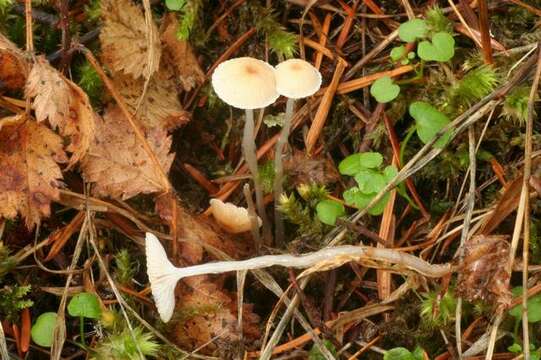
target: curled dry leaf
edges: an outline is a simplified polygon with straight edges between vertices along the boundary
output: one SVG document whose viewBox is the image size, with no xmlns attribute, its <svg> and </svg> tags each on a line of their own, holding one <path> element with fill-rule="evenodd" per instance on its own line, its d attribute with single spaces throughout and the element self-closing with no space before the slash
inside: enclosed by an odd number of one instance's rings
<svg viewBox="0 0 541 360">
<path fill-rule="evenodd" d="M 184 90 L 188 91 L 197 85 L 202 84 L 205 80 L 205 75 L 199 64 L 191 46 L 187 41 L 179 40 L 177 36 L 177 31 L 179 24 L 175 13 L 170 13 L 165 16 L 161 29 L 161 40 L 164 46 L 164 58 L 173 68 Z"/>
<path fill-rule="evenodd" d="M 142 9 L 129 0 L 102 0 L 101 5 L 101 12 L 103 19 L 103 26 L 100 32 L 100 38 L 102 49 L 102 60 L 114 72 L 120 72 L 130 75 L 135 78 L 143 77 L 147 79 L 158 70 L 161 54 L 160 40 L 158 34 L 158 29 L 154 23 L 149 24 L 150 28 L 147 27 Z M 147 32 L 150 32 L 151 42 L 149 47 Z"/>
<path fill-rule="evenodd" d="M 484 236 L 486 235 L 479 235 L 473 237 L 466 243 L 465 247 L 463 267 L 459 273 L 457 289 L 457 294 L 469 301 L 482 300 L 494 305 L 501 306 L 506 306 L 510 303 L 511 297 L 508 286 L 509 284 L 509 275 L 506 270 L 506 266 L 509 255 L 509 244 L 506 236 L 496 235 Z"/>
<path fill-rule="evenodd" d="M 15 218 L 18 213 L 22 215 L 28 228 L 32 228 L 40 222 L 41 218 L 50 216 L 50 202 L 59 199 L 58 189 L 61 185 L 62 173 L 57 163 L 62 163 L 67 161 L 66 155 L 63 150 L 61 138 L 48 128 L 29 119 L 25 119 L 24 115 L 13 117 L 0 121 L 0 168 L 2 172 L 0 179 L 0 217 L 7 218 Z"/>
<path fill-rule="evenodd" d="M 40 57 L 36 61 L 29 75 L 26 87 L 26 95 L 34 98 L 32 103 L 38 123 L 47 119 L 53 128 L 59 128 L 61 134 L 70 138 L 70 143 L 65 150 L 72 153 L 69 163 L 71 167 L 84 156 L 88 150 L 95 131 L 95 124 L 97 117 L 91 106 L 87 95 L 75 84 L 60 74 L 57 70 L 50 66 L 44 58 Z"/>
<path fill-rule="evenodd" d="M 284 161 L 284 168 L 292 184 L 296 186 L 303 184 L 317 183 L 323 185 L 336 182 L 341 178 L 335 167 L 329 160 L 321 156 L 307 157 L 305 153 L 300 151 L 295 151 L 294 155 Z"/>
<path fill-rule="evenodd" d="M 188 113 L 184 111 L 178 99 L 175 76 L 171 69 L 163 66 L 155 76 L 150 80 L 145 96 L 137 111 L 138 118 L 141 119 L 141 124 L 147 129 L 155 128 L 170 131 L 189 122 L 190 117 Z M 125 100 L 133 115 L 135 114 L 136 108 L 143 91 L 145 81 L 142 79 L 134 79 L 127 75 L 116 74 L 113 79 L 115 86 L 119 91 Z"/>
<path fill-rule="evenodd" d="M 0 32 L 0 89 L 5 88 L 9 90 L 14 90 L 23 88 L 29 71 L 29 65 L 24 57 L 24 53 L 14 44 L 3 35 Z"/>
<path fill-rule="evenodd" d="M 110 106 L 106 111 L 103 119 L 98 119 L 96 129 L 96 136 L 90 147 L 88 155 L 83 159 L 82 168 L 86 180 L 95 183 L 94 192 L 99 195 L 125 199 L 130 198 L 141 193 L 151 193 L 165 191 L 166 189 L 153 162 L 146 152 L 119 108 Z M 147 132 L 147 141 L 157 157 L 164 171 L 168 173 L 175 154 L 169 154 L 172 139 L 162 129 L 153 129 Z"/>
</svg>

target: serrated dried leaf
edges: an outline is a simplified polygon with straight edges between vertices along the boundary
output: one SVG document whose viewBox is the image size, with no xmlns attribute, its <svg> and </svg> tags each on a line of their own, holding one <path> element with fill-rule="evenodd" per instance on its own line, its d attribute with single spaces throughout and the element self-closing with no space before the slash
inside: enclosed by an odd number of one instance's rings
<svg viewBox="0 0 541 360">
<path fill-rule="evenodd" d="M 100 32 L 100 38 L 102 49 L 102 60 L 113 71 L 130 75 L 135 78 L 143 77 L 147 79 L 158 70 L 161 54 L 161 46 L 156 25 L 152 22 L 148 30 L 142 9 L 129 0 L 101 0 L 101 11 L 103 19 L 103 26 Z M 151 46 L 148 42 L 147 31 L 150 31 Z"/>
<path fill-rule="evenodd" d="M 98 195 L 126 199 L 130 198 L 141 193 L 148 193 L 161 192 L 167 190 L 161 180 L 159 171 L 145 150 L 119 108 L 113 107 L 107 109 L 103 119 L 99 119 L 96 124 L 96 136 L 90 147 L 89 152 L 81 164 L 86 181 L 95 183 L 94 192 Z M 159 161 L 164 171 L 168 173 L 175 154 L 169 153 L 172 140 L 163 129 L 155 129 L 147 130 L 147 140 Z"/>
<path fill-rule="evenodd" d="M 92 109 L 87 95 L 79 87 L 59 73 L 56 69 L 50 66 L 44 58 L 39 57 L 33 66 L 26 85 L 26 95 L 34 98 L 32 104 L 38 123 L 47 119 L 53 128 L 59 128 L 62 135 L 71 138 L 66 150 L 72 153 L 68 166 L 70 167 L 83 158 L 88 150 L 95 131 L 95 124 L 97 116 Z"/>
<path fill-rule="evenodd" d="M 202 84 L 205 80 L 205 75 L 199 64 L 191 46 L 188 41 L 179 40 L 177 36 L 177 32 L 179 24 L 175 13 L 169 13 L 164 18 L 161 30 L 161 40 L 164 45 L 164 58 L 173 68 L 185 91 L 190 91 L 194 86 Z"/>
<path fill-rule="evenodd" d="M 458 277 L 457 290 L 457 294 L 469 301 L 473 301 L 482 300 L 494 305 L 501 306 L 505 306 L 510 303 L 511 297 L 508 286 L 509 282 L 509 275 L 506 270 L 506 266 L 509 255 L 509 244 L 506 236 L 496 235 L 479 235 L 473 237 L 466 242 L 465 249 L 463 267 Z"/>
<path fill-rule="evenodd" d="M 143 126 L 148 129 L 156 128 L 165 130 L 169 132 L 187 123 L 190 119 L 189 113 L 184 110 L 178 98 L 175 76 L 173 72 L 170 68 L 162 66 L 158 73 L 153 76 L 149 83 L 145 96 L 138 109 L 137 116 L 140 119 Z M 125 100 L 133 115 L 134 114 L 143 91 L 145 81 L 142 79 L 135 80 L 129 76 L 118 74 L 113 79 L 115 86 L 119 91 Z"/>
<path fill-rule="evenodd" d="M 329 159 L 319 156 L 313 157 L 309 157 L 303 152 L 295 150 L 293 155 L 284 161 L 284 169 L 288 175 L 290 183 L 296 186 L 303 184 L 317 183 L 323 185 L 336 182 L 341 178 L 335 167 Z"/>
<path fill-rule="evenodd" d="M 29 65 L 24 56 L 24 53 L 14 44 L 8 39 L 0 33 L 0 88 L 4 88 L 10 90 L 14 90 L 23 88 L 29 71 Z"/>
<path fill-rule="evenodd" d="M 50 203 L 60 198 L 58 189 L 61 185 L 62 173 L 57 163 L 62 163 L 67 161 L 66 155 L 62 149 L 62 138 L 43 125 L 29 119 L 25 120 L 24 115 L 13 117 L 0 121 L 0 169 L 2 169 L 0 179 L 0 217 L 13 218 L 20 214 L 25 218 L 25 223 L 29 229 L 40 223 L 41 218 L 50 216 Z"/>
</svg>

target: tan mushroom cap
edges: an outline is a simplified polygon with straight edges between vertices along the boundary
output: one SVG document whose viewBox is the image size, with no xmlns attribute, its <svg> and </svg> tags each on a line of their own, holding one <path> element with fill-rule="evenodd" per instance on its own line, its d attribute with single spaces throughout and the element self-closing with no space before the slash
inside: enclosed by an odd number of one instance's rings
<svg viewBox="0 0 541 360">
<path fill-rule="evenodd" d="M 229 60 L 222 63 L 216 68 L 212 75 L 212 85 L 218 97 L 231 106 L 241 109 L 254 109 L 263 108 L 275 102 L 279 95 L 276 91 L 275 71 L 273 67 L 264 61 L 248 57 L 242 57 Z"/>
<path fill-rule="evenodd" d="M 251 227 L 250 217 L 247 208 L 239 207 L 231 203 L 225 203 L 218 199 L 210 199 L 210 207 L 213 215 L 216 220 L 224 229 L 230 233 L 240 233 L 250 231 Z M 258 216 L 258 225 L 261 227 L 262 221 Z"/>
<path fill-rule="evenodd" d="M 310 96 L 319 90 L 321 85 L 322 79 L 320 72 L 311 64 L 301 59 L 289 59 L 279 64 L 275 67 L 276 71 L 276 88 L 279 94 L 294 99 L 298 99 Z"/>
</svg>

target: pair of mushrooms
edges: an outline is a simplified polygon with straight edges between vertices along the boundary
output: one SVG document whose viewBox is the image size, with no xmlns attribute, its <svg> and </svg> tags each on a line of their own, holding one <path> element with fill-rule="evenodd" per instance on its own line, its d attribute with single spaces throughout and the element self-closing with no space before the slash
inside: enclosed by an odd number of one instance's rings
<svg viewBox="0 0 541 360">
<path fill-rule="evenodd" d="M 242 147 L 245 160 L 253 178 L 256 197 L 257 211 L 262 219 L 265 237 L 269 226 L 264 207 L 263 197 L 258 172 L 255 139 L 255 130 L 253 110 L 265 108 L 275 102 L 280 95 L 287 97 L 286 111 L 283 127 L 276 146 L 275 159 L 275 178 L 274 185 L 276 236 L 276 241 L 280 243 L 283 238 L 283 222 L 280 214 L 277 210 L 278 199 L 283 189 L 283 175 L 282 154 L 288 139 L 295 100 L 310 96 L 319 90 L 321 83 L 321 74 L 316 68 L 306 61 L 299 59 L 291 59 L 283 62 L 274 67 L 263 61 L 248 57 L 242 57 L 229 60 L 222 63 L 216 68 L 212 76 L 212 85 L 217 96 L 226 103 L 232 106 L 246 111 L 246 118 L 243 135 Z"/>
</svg>

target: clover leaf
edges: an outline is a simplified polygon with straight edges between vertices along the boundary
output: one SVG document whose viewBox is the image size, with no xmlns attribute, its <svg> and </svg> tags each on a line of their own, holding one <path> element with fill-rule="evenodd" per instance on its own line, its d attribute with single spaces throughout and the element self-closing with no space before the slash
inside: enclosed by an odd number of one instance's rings
<svg viewBox="0 0 541 360">
<path fill-rule="evenodd" d="M 354 206 L 360 209 L 364 209 L 372 200 L 378 193 L 373 193 L 369 194 L 363 193 L 358 187 L 354 187 L 344 191 L 342 196 L 346 204 Z M 382 214 L 387 203 L 390 197 L 390 193 L 386 193 L 377 203 L 368 210 L 368 214 L 376 216 Z"/>
<path fill-rule="evenodd" d="M 336 201 L 332 200 L 323 200 L 318 203 L 316 207 L 316 212 L 319 220 L 325 224 L 334 226 L 336 223 L 336 219 L 341 216 L 345 215 L 345 211 L 344 206 L 340 203 Z"/>
<path fill-rule="evenodd" d="M 407 42 L 414 42 L 416 39 L 425 37 L 428 29 L 427 25 L 425 20 L 419 19 L 413 19 L 403 23 L 399 27 L 399 36 L 402 41 Z"/>
<path fill-rule="evenodd" d="M 377 193 L 385 187 L 387 183 L 386 178 L 380 172 L 370 169 L 365 169 L 358 172 L 354 177 L 361 191 L 366 194 Z"/>
<path fill-rule="evenodd" d="M 417 49 L 418 56 L 422 59 L 426 61 L 435 61 L 442 62 L 449 61 L 454 55 L 454 49 L 455 41 L 451 34 L 444 32 L 437 32 L 432 38 L 432 42 L 426 40 L 419 43 Z"/>
<path fill-rule="evenodd" d="M 86 318 L 99 319 L 101 315 L 101 308 L 96 295 L 91 293 L 83 292 L 74 296 L 69 303 L 67 308 L 70 315 L 76 317 L 82 317 Z"/>
<path fill-rule="evenodd" d="M 409 107 L 409 113 L 415 120 L 417 134 L 421 141 L 426 144 L 432 140 L 436 134 L 450 122 L 446 115 L 440 112 L 430 104 L 422 101 L 413 102 Z M 441 137 L 435 144 L 436 148 L 441 148 L 445 146 L 450 139 L 451 133 L 449 132 Z"/>
<path fill-rule="evenodd" d="M 53 338 L 57 315 L 55 312 L 47 312 L 40 315 L 31 329 L 31 337 L 34 342 L 38 345 L 44 347 L 50 347 L 53 342 Z"/>
<path fill-rule="evenodd" d="M 371 85 L 370 90 L 371 95 L 380 103 L 387 103 L 393 100 L 397 97 L 400 92 L 400 87 L 394 83 L 392 79 L 388 75 L 378 79 Z"/>
<path fill-rule="evenodd" d="M 384 360 L 416 360 L 414 356 L 410 351 L 405 348 L 401 347 L 397 347 L 386 351 L 383 357 Z"/>
<path fill-rule="evenodd" d="M 376 168 L 380 166 L 383 162 L 383 158 L 381 154 L 376 152 L 364 152 L 350 155 L 341 161 L 338 168 L 340 173 L 344 175 L 353 176 L 357 174 L 360 170 L 367 169 Z"/>
</svg>

